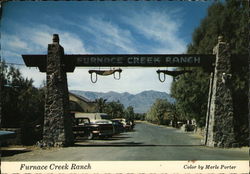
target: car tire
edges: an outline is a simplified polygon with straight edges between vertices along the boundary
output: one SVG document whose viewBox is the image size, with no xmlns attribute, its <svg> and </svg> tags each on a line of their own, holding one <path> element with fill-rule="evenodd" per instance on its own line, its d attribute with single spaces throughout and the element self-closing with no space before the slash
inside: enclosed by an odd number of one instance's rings
<svg viewBox="0 0 250 174">
<path fill-rule="evenodd" d="M 87 140 L 91 140 L 95 137 L 94 136 L 92 132 L 90 132 L 87 138 L 89 139 Z"/>
</svg>

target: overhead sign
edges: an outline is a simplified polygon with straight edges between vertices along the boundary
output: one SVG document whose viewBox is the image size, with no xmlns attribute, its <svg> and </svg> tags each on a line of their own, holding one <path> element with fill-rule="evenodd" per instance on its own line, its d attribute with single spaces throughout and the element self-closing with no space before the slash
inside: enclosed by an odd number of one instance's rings
<svg viewBox="0 0 250 174">
<path fill-rule="evenodd" d="M 214 55 L 210 55 L 180 54 L 165 55 L 161 54 L 149 54 L 145 55 L 141 54 L 133 54 L 135 55 L 130 54 L 124 55 L 126 54 L 120 55 L 121 54 L 113 55 L 66 55 L 76 60 L 75 65 L 78 66 L 138 66 L 159 67 L 163 67 L 168 66 L 172 67 L 181 66 L 209 66 L 215 60 L 215 56 Z"/>
<path fill-rule="evenodd" d="M 204 67 L 211 67 L 215 59 L 215 55 L 187 54 L 90 54 L 80 55 L 74 54 L 76 55 L 64 55 L 64 58 L 66 66 L 66 70 L 69 72 L 73 72 L 75 67 L 95 67 L 93 66 L 102 67 L 106 66 L 111 67 L 127 67 L 131 66 L 140 67 L 195 67 L 199 66 Z M 22 55 L 26 65 L 35 67 L 33 66 L 39 67 L 40 71 L 45 72 L 46 70 L 46 59 L 47 59 L 46 55 Z"/>
</svg>

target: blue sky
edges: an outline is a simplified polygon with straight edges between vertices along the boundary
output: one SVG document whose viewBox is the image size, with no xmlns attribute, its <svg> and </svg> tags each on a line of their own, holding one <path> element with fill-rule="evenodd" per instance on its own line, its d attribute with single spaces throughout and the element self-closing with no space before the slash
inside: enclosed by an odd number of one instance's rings
<svg viewBox="0 0 250 174">
<path fill-rule="evenodd" d="M 47 54 L 47 45 L 51 42 L 53 33 L 57 33 L 60 37 L 60 43 L 64 48 L 66 54 L 81 54 L 90 53 L 94 54 L 103 53 L 111 54 L 150 53 L 164 54 L 185 53 L 187 44 L 191 42 L 193 32 L 200 22 L 207 15 L 207 9 L 213 2 L 201 2 L 163 1 L 159 2 L 131 1 L 114 2 L 110 1 L 100 2 L 82 1 L 63 2 L 8 2 L 3 5 L 3 12 L 1 20 L 1 56 L 6 62 L 23 64 L 22 54 Z M 159 68 L 123 68 L 120 80 L 114 80 L 112 76 L 108 77 L 98 77 L 97 84 L 92 84 L 88 72 L 89 69 L 99 69 L 99 67 L 87 68 L 76 68 L 75 73 L 68 73 L 68 85 L 70 90 L 84 90 L 104 92 L 111 91 L 137 93 L 146 90 L 155 90 L 169 93 L 172 78 L 168 76 L 165 83 L 159 82 L 156 70 Z M 25 77 L 33 78 L 35 86 L 39 87 L 45 79 L 45 74 L 39 72 L 37 68 L 28 68 L 24 66 L 18 66 Z"/>
</svg>

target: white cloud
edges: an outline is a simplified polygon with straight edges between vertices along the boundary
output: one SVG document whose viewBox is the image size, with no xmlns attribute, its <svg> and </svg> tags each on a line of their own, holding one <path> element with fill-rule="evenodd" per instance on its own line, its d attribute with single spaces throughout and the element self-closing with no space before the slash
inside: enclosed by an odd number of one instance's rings
<svg viewBox="0 0 250 174">
<path fill-rule="evenodd" d="M 130 31 L 126 29 L 120 27 L 116 24 L 111 22 L 112 21 L 107 21 L 101 18 L 96 18 L 90 17 L 86 19 L 86 21 L 85 25 L 81 24 L 74 24 L 79 27 L 85 32 L 87 32 L 93 35 L 96 44 L 94 50 L 97 50 L 97 52 L 108 53 L 136 53 L 137 51 L 134 43 L 135 41 L 132 36 Z"/>
<path fill-rule="evenodd" d="M 50 44 L 51 42 L 51 33 L 48 31 L 44 30 L 40 28 L 38 29 L 40 29 L 39 31 L 36 27 L 36 29 L 32 29 L 32 30 L 29 29 L 30 33 L 29 31 L 30 38 L 29 36 L 30 43 L 29 41 L 30 44 L 34 44 L 34 46 L 38 46 L 43 49 L 46 50 L 46 48 L 49 42 Z"/>
<path fill-rule="evenodd" d="M 46 53 L 48 44 L 52 43 L 52 35 L 56 33 L 57 34 L 59 34 L 60 39 L 60 43 L 64 48 L 66 54 L 71 54 L 76 53 L 74 54 L 88 53 L 88 52 L 85 47 L 83 42 L 80 38 L 80 37 L 73 33 L 69 31 L 60 30 L 50 27 L 46 25 L 38 25 L 36 27 L 32 26 L 26 27 L 28 26 L 22 27 L 21 25 L 19 29 L 20 33 L 20 34 L 16 35 L 3 33 L 2 36 L 2 41 L 1 41 L 3 52 L 12 52 L 12 54 L 19 54 L 17 55 L 26 54 L 39 54 Z"/>
<path fill-rule="evenodd" d="M 27 50 L 28 48 L 28 46 L 26 42 L 25 42 L 20 38 L 16 35 L 3 34 L 1 35 L 4 35 L 4 40 L 2 40 L 1 44 L 5 44 L 5 46 L 10 48 L 12 50 L 18 49 L 22 49 Z"/>
<path fill-rule="evenodd" d="M 5 50 L 2 50 L 1 52 L 3 60 L 4 59 L 8 58 L 8 60 L 11 60 L 13 58 L 20 57 L 20 54 L 14 53 L 16 52 Z"/>
<path fill-rule="evenodd" d="M 128 53 L 132 53 L 136 52 L 135 48 L 133 46 L 133 40 L 130 31 L 123 29 L 115 25 L 110 22 L 107 22 L 103 20 L 99 20 L 92 18 L 91 17 L 89 23 L 93 30 L 94 28 L 95 32 L 102 34 L 103 36 L 100 37 L 104 42 L 105 40 L 108 44 L 112 44 L 120 48 L 126 52 Z"/>
<path fill-rule="evenodd" d="M 88 51 L 87 51 L 82 40 L 81 40 L 75 35 L 71 33 L 67 32 L 62 32 L 64 33 L 60 34 L 61 41 L 61 45 L 63 46 L 65 50 L 65 54 L 85 54 L 90 52 Z"/>
<path fill-rule="evenodd" d="M 20 71 L 24 77 L 29 78 L 27 79 L 31 79 L 32 78 L 34 82 L 33 85 L 36 87 L 41 87 L 43 83 L 46 79 L 46 73 L 41 73 L 38 68 L 32 68 L 22 67 L 21 66 Z"/>
<path fill-rule="evenodd" d="M 151 50 L 152 52 L 157 53 L 173 54 L 174 53 L 183 53 L 185 50 L 186 44 L 182 39 L 178 38 L 178 33 L 180 29 L 181 24 L 181 20 L 177 18 L 172 17 L 173 13 L 168 14 L 168 13 L 161 11 L 157 11 L 145 10 L 145 9 L 140 11 L 132 13 L 131 12 L 129 16 L 125 16 L 121 19 L 126 23 L 133 27 L 136 31 L 138 33 L 149 40 L 150 40 L 157 43 L 159 43 L 154 45 L 150 44 Z"/>
<path fill-rule="evenodd" d="M 40 25 L 34 28 L 29 28 L 29 32 L 31 43 L 39 46 L 43 49 L 47 49 L 47 45 L 51 43 L 52 43 L 52 35 L 55 34 L 59 34 L 60 39 L 60 43 L 64 48 L 66 54 L 71 54 L 75 53 L 76 54 L 87 53 L 86 49 L 83 42 L 80 38 L 80 37 L 73 33 L 68 31 L 60 30 L 53 28 L 50 27 L 46 25 Z"/>
</svg>

